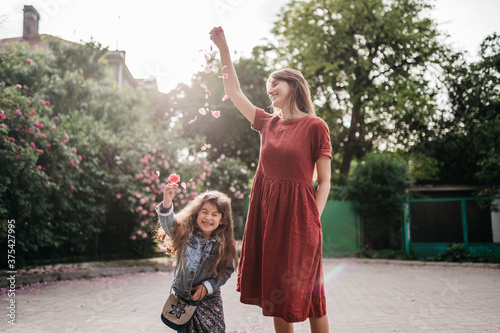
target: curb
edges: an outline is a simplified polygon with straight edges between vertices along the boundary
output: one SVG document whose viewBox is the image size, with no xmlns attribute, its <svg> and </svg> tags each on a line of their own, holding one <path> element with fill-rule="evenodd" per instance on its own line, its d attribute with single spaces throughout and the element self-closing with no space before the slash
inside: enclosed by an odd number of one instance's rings
<svg viewBox="0 0 500 333">
<path fill-rule="evenodd" d="M 331 260 L 346 261 L 361 264 L 377 264 L 388 265 L 411 266 L 426 266 L 435 267 L 458 268 L 467 268 L 490 269 L 500 269 L 500 263 L 485 263 L 463 262 L 445 262 L 431 261 L 409 260 L 385 259 L 356 258 L 323 258 L 323 260 Z"/>
<path fill-rule="evenodd" d="M 15 276 L 15 285 L 19 286 L 27 284 L 79 279 L 86 279 L 98 277 L 109 277 L 135 273 L 152 272 L 166 272 L 173 271 L 171 259 L 164 257 L 162 258 L 156 258 L 137 260 L 125 260 L 102 262 L 92 262 L 73 264 L 63 264 L 43 266 L 29 269 L 16 271 Z M 12 275 L 3 270 L 0 280 L 0 288 L 8 287 L 11 281 L 6 279 Z"/>
</svg>

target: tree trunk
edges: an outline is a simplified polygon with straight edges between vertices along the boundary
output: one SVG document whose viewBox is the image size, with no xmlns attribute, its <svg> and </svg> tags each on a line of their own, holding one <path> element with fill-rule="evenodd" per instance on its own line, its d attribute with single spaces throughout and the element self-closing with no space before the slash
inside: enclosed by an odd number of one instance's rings
<svg viewBox="0 0 500 333">
<path fill-rule="evenodd" d="M 359 131 L 358 124 L 360 123 L 361 117 L 360 111 L 362 103 L 361 99 L 358 98 L 353 107 L 351 122 L 348 134 L 348 139 L 344 146 L 344 152 L 343 156 L 341 170 L 341 174 L 346 181 L 350 171 L 350 166 L 353 158 L 355 154 L 357 140 L 356 135 Z"/>
</svg>

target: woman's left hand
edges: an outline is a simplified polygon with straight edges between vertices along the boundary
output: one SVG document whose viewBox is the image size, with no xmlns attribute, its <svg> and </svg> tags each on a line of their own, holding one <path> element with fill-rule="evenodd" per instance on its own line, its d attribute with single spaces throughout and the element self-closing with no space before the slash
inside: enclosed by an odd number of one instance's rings
<svg viewBox="0 0 500 333">
<path fill-rule="evenodd" d="M 193 288 L 192 289 L 192 294 L 191 299 L 195 301 L 201 300 L 202 299 L 206 296 L 207 292 L 207 291 L 206 287 L 202 284 L 201 284 Z"/>
</svg>

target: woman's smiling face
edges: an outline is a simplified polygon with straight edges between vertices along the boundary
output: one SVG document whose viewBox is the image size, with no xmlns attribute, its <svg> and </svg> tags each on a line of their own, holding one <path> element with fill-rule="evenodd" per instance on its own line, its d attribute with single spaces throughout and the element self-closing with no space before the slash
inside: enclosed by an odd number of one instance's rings
<svg viewBox="0 0 500 333">
<path fill-rule="evenodd" d="M 271 77 L 269 81 L 267 91 L 268 95 L 272 102 L 273 106 L 279 109 L 282 109 L 290 95 L 291 89 L 290 85 L 285 81 L 281 80 L 277 80 Z"/>
<path fill-rule="evenodd" d="M 222 215 L 218 210 L 216 206 L 209 202 L 206 202 L 202 207 L 198 213 L 197 221 L 197 225 L 204 234 L 209 238 L 210 238 L 212 234 L 217 228 L 220 224 Z"/>
</svg>

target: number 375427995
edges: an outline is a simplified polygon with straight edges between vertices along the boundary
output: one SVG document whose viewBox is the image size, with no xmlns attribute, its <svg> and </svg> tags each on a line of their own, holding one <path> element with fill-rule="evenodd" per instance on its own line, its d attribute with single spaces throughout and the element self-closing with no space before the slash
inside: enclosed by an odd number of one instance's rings
<svg viewBox="0 0 500 333">
<path fill-rule="evenodd" d="M 15 269 L 15 220 L 8 220 L 8 257 L 8 265 L 9 269 Z"/>
</svg>

